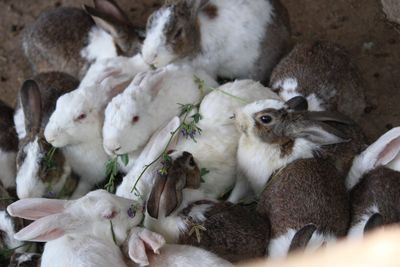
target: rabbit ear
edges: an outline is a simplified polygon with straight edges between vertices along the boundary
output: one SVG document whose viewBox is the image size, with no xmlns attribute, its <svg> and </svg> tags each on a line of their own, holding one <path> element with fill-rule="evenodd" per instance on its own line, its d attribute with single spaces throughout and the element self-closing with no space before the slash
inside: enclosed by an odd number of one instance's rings
<svg viewBox="0 0 400 267">
<path fill-rule="evenodd" d="M 165 239 L 160 235 L 156 233 L 150 231 L 146 229 L 142 229 L 139 233 L 132 234 L 129 239 L 128 244 L 128 252 L 130 259 L 141 266 L 145 266 L 149 265 L 149 261 L 146 252 L 146 246 L 152 249 L 155 254 L 159 254 L 159 250 L 165 243 Z"/>
<path fill-rule="evenodd" d="M 301 249 L 305 249 L 315 231 L 316 231 L 316 226 L 312 224 L 310 224 L 305 226 L 298 231 L 297 231 L 292 240 L 289 248 L 289 252 L 292 252 Z"/>
<path fill-rule="evenodd" d="M 163 192 L 165 185 L 167 181 L 167 177 L 164 175 L 160 175 L 159 173 L 155 179 L 155 181 L 146 204 L 148 214 L 152 217 L 158 219 L 160 202 L 161 196 Z"/>
<path fill-rule="evenodd" d="M 166 147 L 170 139 L 173 132 L 177 130 L 180 125 L 180 121 L 179 117 L 174 117 L 168 124 L 155 133 L 153 135 L 150 140 L 145 147 L 141 154 L 139 158 L 140 162 L 144 161 L 144 163 L 153 161 Z"/>
<path fill-rule="evenodd" d="M 15 239 L 22 241 L 28 241 L 45 242 L 53 240 L 62 236 L 65 234 L 65 225 L 71 226 L 70 222 L 68 222 L 68 217 L 66 214 L 58 213 L 41 218 L 35 221 L 26 227 L 22 229 L 14 235 Z"/>
<path fill-rule="evenodd" d="M 302 96 L 296 96 L 287 101 L 285 104 L 289 109 L 297 111 L 304 111 L 308 110 L 308 102 L 306 98 Z"/>
<path fill-rule="evenodd" d="M 186 0 L 186 4 L 190 7 L 191 7 L 191 12 L 193 20 L 195 18 L 196 18 L 200 10 L 201 11 L 209 2 L 209 0 Z"/>
<path fill-rule="evenodd" d="M 125 24 L 130 24 L 130 22 L 126 15 L 114 0 L 94 0 L 95 9 L 99 11 L 104 14 L 106 14 L 111 17 L 119 21 L 120 23 Z"/>
<path fill-rule="evenodd" d="M 393 165 L 397 164 L 393 162 L 396 158 L 396 162 L 400 160 L 400 127 L 398 127 L 388 132 L 391 135 L 385 135 L 380 138 L 377 142 L 387 142 L 383 148 L 380 152 L 377 158 L 377 163 L 376 161 L 375 166 L 391 164 L 392 163 Z M 387 139 L 391 139 L 390 141 Z"/>
<path fill-rule="evenodd" d="M 61 200 L 40 198 L 30 198 L 26 199 L 19 200 L 11 204 L 7 207 L 7 211 L 10 215 L 14 217 L 18 217 L 30 220 L 34 220 L 39 219 L 46 216 L 63 212 L 65 210 L 65 206 L 69 201 L 65 200 Z"/>
<path fill-rule="evenodd" d="M 139 85 L 142 91 L 143 90 L 144 90 L 149 93 L 153 100 L 154 99 L 162 89 L 165 79 L 168 75 L 167 76 L 167 71 L 164 69 L 160 69 L 153 71 L 148 75 L 147 75 L 140 81 Z"/>
<path fill-rule="evenodd" d="M 313 121 L 330 122 L 335 122 L 344 124 L 349 125 L 354 125 L 354 122 L 346 116 L 341 114 L 337 112 L 326 111 L 322 111 L 316 112 L 310 111 L 305 114 L 305 119 Z"/>
<path fill-rule="evenodd" d="M 326 124 L 322 123 L 309 123 L 308 125 L 302 124 L 296 127 L 292 127 L 287 130 L 287 135 L 296 138 L 304 138 L 316 144 L 323 145 L 328 145 L 341 143 L 348 142 L 351 140 L 343 133 L 337 129 Z"/>
<path fill-rule="evenodd" d="M 20 92 L 20 99 L 25 118 L 26 132 L 31 136 L 35 136 L 40 130 L 42 115 L 42 109 L 41 96 L 38 85 L 35 81 L 31 80 L 26 80 L 22 86 Z"/>
</svg>

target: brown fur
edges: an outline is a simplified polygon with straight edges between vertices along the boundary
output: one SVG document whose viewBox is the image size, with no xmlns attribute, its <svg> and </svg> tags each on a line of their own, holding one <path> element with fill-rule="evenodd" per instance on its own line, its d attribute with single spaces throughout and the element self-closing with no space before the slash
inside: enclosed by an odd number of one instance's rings
<svg viewBox="0 0 400 267">
<path fill-rule="evenodd" d="M 268 85 L 270 78 L 272 72 L 274 68 L 279 62 L 283 56 L 284 56 L 288 53 L 290 49 L 291 37 L 291 29 L 289 15 L 287 9 L 283 5 L 280 0 L 272 0 L 271 3 L 273 7 L 274 16 L 273 17 L 273 22 L 267 27 L 266 32 L 266 36 L 261 44 L 261 55 L 257 63 L 258 69 L 258 73 L 254 74 L 254 78 L 261 81 L 263 84 Z"/>
<path fill-rule="evenodd" d="M 202 225 L 207 229 L 201 232 L 201 239 L 199 243 L 195 234 L 190 235 L 187 233 L 181 235 L 179 241 L 180 244 L 192 245 L 206 249 L 231 262 L 236 262 L 264 257 L 268 246 L 269 240 L 270 225 L 267 219 L 255 212 L 254 206 L 248 206 L 236 205 L 229 203 L 216 203 L 211 206 L 205 214 L 206 220 Z M 192 218 L 187 218 L 193 224 L 198 223 L 190 219 Z"/>
<path fill-rule="evenodd" d="M 56 72 L 50 72 L 48 73 L 41 73 L 33 78 L 39 88 L 41 108 L 38 113 L 32 114 L 25 114 L 25 119 L 32 117 L 35 121 L 37 116 L 40 116 L 39 121 L 40 125 L 33 125 L 34 129 L 26 129 L 27 134 L 24 139 L 20 140 L 19 149 L 17 156 L 17 166 L 19 167 L 25 161 L 26 154 L 23 148 L 29 143 L 33 142 L 37 136 L 38 137 L 39 149 L 41 154 L 44 156 L 50 151 L 51 147 L 44 138 L 44 130 L 51 115 L 55 108 L 57 100 L 60 96 L 77 88 L 80 82 L 68 74 Z M 56 183 L 61 177 L 61 175 L 64 171 L 64 167 L 65 159 L 61 151 L 57 149 L 54 154 L 53 158 L 55 165 L 51 168 L 46 167 L 44 160 L 42 160 L 38 175 L 44 182 L 51 182 Z M 18 98 L 17 109 L 21 108 L 22 102 L 20 94 Z M 29 110 L 29 106 L 25 108 Z M 24 123 L 28 126 L 27 122 Z"/>
<path fill-rule="evenodd" d="M 350 220 L 350 210 L 349 197 L 344 184 L 344 177 L 341 177 L 333 165 L 326 161 L 315 159 L 301 159 L 290 164 L 276 174 L 269 182 L 261 195 L 257 208 L 257 211 L 271 219 L 272 239 L 286 233 L 289 228 L 298 230 L 309 224 L 314 224 L 317 228 L 317 230 L 326 233 L 331 233 L 341 236 L 345 236 Z"/>
<path fill-rule="evenodd" d="M 288 78 L 296 78 L 298 83 L 298 90 L 304 97 L 314 93 L 319 98 L 323 101 L 323 107 L 327 110 L 336 110 L 357 120 L 363 113 L 365 106 L 365 99 L 362 81 L 357 68 L 351 61 L 347 51 L 342 47 L 333 43 L 316 41 L 307 43 L 298 44 L 279 64 L 272 73 L 270 85 L 273 89 L 279 92 L 282 88 L 274 86 L 279 81 Z M 334 89 L 338 92 L 331 98 L 330 98 Z"/>
<path fill-rule="evenodd" d="M 292 151 L 295 139 L 300 136 L 302 130 L 314 125 L 322 128 L 329 132 L 349 141 L 331 145 L 325 145 L 315 152 L 315 157 L 329 160 L 337 169 L 342 177 L 347 174 L 351 166 L 354 156 L 359 154 L 365 148 L 368 142 L 361 128 L 349 119 L 339 114 L 331 112 L 292 111 L 284 109 L 279 110 L 273 109 L 266 109 L 254 114 L 255 125 L 254 130 L 255 134 L 264 142 L 271 144 L 275 144 L 280 145 L 281 157 L 289 155 Z M 263 123 L 261 119 L 264 116 L 270 116 L 271 122 L 267 124 Z"/>
<path fill-rule="evenodd" d="M 383 218 L 383 223 L 386 225 L 400 222 L 400 172 L 395 171 L 384 167 L 379 167 L 364 175 L 359 183 L 351 190 L 352 218 L 352 225 L 357 224 L 365 213 L 372 205 L 376 205 Z"/>
<path fill-rule="evenodd" d="M 80 55 L 81 50 L 88 44 L 88 33 L 95 24 L 91 18 L 82 10 L 76 8 L 66 7 L 61 7 L 50 11 L 42 13 L 37 19 L 23 34 L 23 45 L 25 54 L 30 62 L 35 73 L 38 73 L 57 70 L 68 73 L 78 78 L 83 76 L 88 67 L 88 63 Z"/>
<path fill-rule="evenodd" d="M 218 15 L 218 10 L 217 6 L 214 5 L 210 3 L 211 4 L 206 5 L 202 11 L 203 13 L 207 15 L 210 20 L 215 19 Z"/>
<path fill-rule="evenodd" d="M 17 152 L 18 148 L 18 140 L 14 125 L 13 116 L 14 110 L 10 107 L 0 100 L 0 150 L 4 152 Z"/>
<path fill-rule="evenodd" d="M 7 267 L 40 267 L 41 261 L 41 255 L 37 253 L 35 253 L 31 254 L 31 256 L 30 260 L 23 262 L 19 263 L 21 257 L 24 257 L 24 259 L 27 255 L 27 253 L 19 253 L 15 252 L 12 256 L 10 261 L 10 265 Z"/>
</svg>

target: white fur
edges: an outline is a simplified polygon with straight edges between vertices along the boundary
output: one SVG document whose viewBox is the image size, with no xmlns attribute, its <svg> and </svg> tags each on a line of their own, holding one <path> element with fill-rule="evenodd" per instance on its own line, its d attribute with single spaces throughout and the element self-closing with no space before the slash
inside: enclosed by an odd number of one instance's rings
<svg viewBox="0 0 400 267">
<path fill-rule="evenodd" d="M 301 158 L 313 158 L 313 151 L 319 148 L 319 146 L 305 139 L 301 138 L 296 139 L 294 145 L 292 153 L 289 155 L 281 156 L 279 145 L 264 143 L 254 132 L 254 123 L 253 114 L 268 108 L 279 109 L 284 107 L 284 102 L 281 100 L 263 100 L 248 105 L 237 112 L 236 119 L 238 127 L 242 132 L 239 142 L 238 153 L 237 151 L 238 166 L 243 174 L 246 176 L 250 183 L 254 192 L 258 195 L 262 192 L 266 183 L 274 172 L 294 161 Z"/>
<path fill-rule="evenodd" d="M 17 266 L 21 266 L 23 263 L 27 263 L 31 261 L 34 256 L 38 256 L 38 254 L 36 253 L 24 253 L 20 255 L 19 256 L 17 262 Z"/>
<path fill-rule="evenodd" d="M 215 86 L 216 82 L 212 78 L 202 71 L 195 70 L 188 66 L 178 66 L 170 65 L 159 70 L 147 72 L 138 76 L 123 93 L 113 99 L 107 107 L 105 114 L 105 120 L 103 128 L 104 146 L 109 153 L 123 154 L 128 153 L 135 153 L 144 146 L 150 137 L 159 127 L 167 122 L 172 118 L 180 114 L 180 107 L 178 104 L 198 103 L 201 99 L 202 95 L 197 84 L 194 81 L 195 74 L 205 81 L 208 86 Z M 131 123 L 134 116 L 139 116 L 139 121 L 135 123 Z"/>
<path fill-rule="evenodd" d="M 28 230 L 24 229 L 15 235 L 20 239 L 31 240 L 38 235 L 51 229 L 58 228 L 65 231 L 62 236 L 47 242 L 43 253 L 41 267 L 47 267 L 54 266 L 55 261 L 60 267 L 85 266 L 112 266 L 121 267 L 137 265 L 123 257 L 119 247 L 128 239 L 137 237 L 129 234 L 138 232 L 135 227 L 141 222 L 142 216 L 141 209 L 137 210 L 134 219 L 128 216 L 127 211 L 133 204 L 132 200 L 124 199 L 108 193 L 103 190 L 96 190 L 75 201 L 67 201 L 61 213 L 50 214 L 35 221 L 36 225 Z M 214 255 L 201 249 L 184 246 L 168 246 L 161 249 L 161 255 L 150 256 L 150 266 L 230 266 L 230 264 Z M 24 216 L 23 207 L 30 203 L 17 202 L 8 207 L 9 214 Z M 114 243 L 110 226 L 110 220 L 103 216 L 116 212 L 116 216 L 112 220 L 116 243 Z M 49 211 L 43 199 L 44 205 L 35 209 Z M 37 203 L 37 199 L 28 200 L 28 202 Z"/>
<path fill-rule="evenodd" d="M 8 188 L 15 187 L 16 185 L 16 179 L 15 181 L 16 173 L 16 153 L 11 151 L 10 152 L 2 151 L 0 148 L 0 181 L 4 187 L 4 188 Z"/>
<path fill-rule="evenodd" d="M 348 235 L 350 238 L 363 238 L 364 234 L 364 231 L 366 224 L 370 218 L 370 217 L 376 213 L 379 213 L 379 209 L 378 209 L 377 205 L 373 205 L 367 209 L 364 214 L 362 214 L 361 218 L 352 218 L 358 220 L 357 224 L 353 225 L 349 230 Z"/>
<path fill-rule="evenodd" d="M 17 136 L 18 134 L 18 139 L 21 140 L 25 138 L 26 134 L 25 118 L 24 113 L 22 108 L 21 107 L 15 111 L 14 116 L 14 123 L 16 128 Z"/>
<path fill-rule="evenodd" d="M 97 60 L 108 58 L 116 57 L 117 53 L 114 41 L 111 35 L 106 32 L 102 29 L 94 25 L 90 30 L 88 38 L 88 45 L 81 50 L 80 55 L 84 58 L 89 62 L 93 62 Z"/>
<path fill-rule="evenodd" d="M 200 12 L 198 18 L 200 26 L 201 44 L 201 53 L 190 60 L 190 64 L 194 66 L 204 68 L 211 74 L 225 77 L 248 78 L 261 78 L 253 76 L 257 67 L 256 63 L 260 55 L 261 45 L 261 41 L 268 37 L 266 34 L 268 25 L 272 22 L 273 17 L 275 14 L 270 1 L 260 0 L 247 1 L 239 0 L 235 1 L 229 0 L 211 0 L 210 3 L 216 6 L 218 10 L 218 15 L 215 19 L 211 19 L 206 15 Z M 156 14 L 152 24 L 144 42 L 142 53 L 145 61 L 158 67 L 164 66 L 176 60 L 178 56 L 173 53 L 171 47 L 167 43 L 163 31 L 169 21 L 171 11 L 170 8 L 161 8 Z"/>
<path fill-rule="evenodd" d="M 123 84 L 132 80 L 137 73 L 148 68 L 139 55 L 131 58 L 117 57 L 98 61 L 91 66 L 81 83 L 78 89 L 60 97 L 57 102 L 56 108 L 49 120 L 44 133 L 47 141 L 56 147 L 62 147 L 67 160 L 75 172 L 81 176 L 81 182 L 78 191 L 82 194 L 86 193 L 93 185 L 103 180 L 105 175 L 105 165 L 109 158 L 103 148 L 103 142 L 101 133 L 104 117 L 104 110 L 107 104 L 113 98 L 113 89 L 117 86 Z M 76 120 L 81 114 L 85 114 L 86 118 L 82 120 Z"/>
<path fill-rule="evenodd" d="M 15 230 L 15 226 L 13 220 L 6 212 L 7 211 L 0 211 L 0 230 L 4 232 L 5 233 L 4 238 L 4 242 L 6 246 L 6 248 L 11 249 L 16 248 L 22 245 L 22 242 L 19 241 L 14 238 Z M 21 251 L 21 247 L 20 249 L 16 251 Z"/>
<path fill-rule="evenodd" d="M 296 78 L 285 78 L 285 79 L 275 82 L 272 88 L 274 89 L 281 88 L 281 90 L 279 93 L 280 97 L 285 101 L 287 101 L 293 98 L 294 97 L 302 95 L 298 92 L 298 82 Z M 317 97 L 315 93 L 313 93 L 307 96 L 306 97 L 306 98 L 308 102 L 308 110 L 313 111 L 321 111 L 325 109 L 322 106 L 322 100 Z M 335 92 L 332 92 L 332 98 L 335 94 Z"/>
<path fill-rule="evenodd" d="M 278 237 L 271 240 L 269 246 L 268 250 L 268 254 L 271 259 L 282 259 L 286 257 L 288 253 L 292 240 L 295 235 L 297 231 L 293 229 L 289 229 L 286 233 Z M 325 234 L 315 231 L 312 236 L 305 248 L 305 252 L 313 252 L 320 248 L 326 243 L 331 243 L 336 241 L 336 237 L 329 234 Z"/>
<path fill-rule="evenodd" d="M 46 190 L 44 183 L 38 183 L 36 178 L 40 167 L 39 165 L 44 155 L 40 153 L 40 150 L 37 136 L 34 141 L 28 144 L 23 148 L 26 155 L 25 160 L 19 168 L 16 179 L 17 189 L 17 194 L 20 199 L 25 198 L 36 196 L 42 196 L 40 195 L 36 195 L 37 191 L 40 194 Z"/>
<path fill-rule="evenodd" d="M 360 180 L 363 176 L 365 174 L 377 167 L 378 157 L 381 152 L 385 149 L 386 145 L 396 138 L 400 137 L 400 127 L 396 127 L 386 133 L 380 137 L 377 141 L 372 144 L 365 150 L 359 155 L 354 158 L 352 166 L 346 179 L 346 186 L 348 190 L 351 190 Z M 400 171 L 400 169 L 397 169 L 396 164 L 398 164 L 398 155 L 392 162 L 388 162 L 386 167 L 393 167 L 394 170 Z"/>
</svg>

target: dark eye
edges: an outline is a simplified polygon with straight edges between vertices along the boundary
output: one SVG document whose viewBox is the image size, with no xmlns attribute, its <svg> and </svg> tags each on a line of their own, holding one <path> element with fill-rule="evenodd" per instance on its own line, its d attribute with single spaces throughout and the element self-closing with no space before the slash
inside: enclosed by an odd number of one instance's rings
<svg viewBox="0 0 400 267">
<path fill-rule="evenodd" d="M 132 119 L 132 123 L 137 123 L 139 120 L 140 119 L 139 116 L 134 116 Z"/>
<path fill-rule="evenodd" d="M 79 115 L 76 119 L 78 121 L 82 120 L 86 118 L 86 114 L 83 113 Z"/>
<path fill-rule="evenodd" d="M 196 164 L 193 157 L 191 157 L 189 161 L 189 165 L 192 167 L 195 167 L 196 165 Z"/>
<path fill-rule="evenodd" d="M 261 122 L 265 124 L 269 124 L 272 120 L 272 117 L 268 115 L 263 115 L 265 116 L 260 117 Z"/>
<path fill-rule="evenodd" d="M 131 206 L 128 210 L 127 213 L 130 218 L 134 218 L 136 214 L 136 209 L 135 211 L 134 207 Z"/>
<path fill-rule="evenodd" d="M 175 39 L 179 39 L 177 38 L 181 37 L 182 33 L 183 33 L 183 29 L 181 28 L 179 28 L 176 32 L 174 38 Z"/>
</svg>

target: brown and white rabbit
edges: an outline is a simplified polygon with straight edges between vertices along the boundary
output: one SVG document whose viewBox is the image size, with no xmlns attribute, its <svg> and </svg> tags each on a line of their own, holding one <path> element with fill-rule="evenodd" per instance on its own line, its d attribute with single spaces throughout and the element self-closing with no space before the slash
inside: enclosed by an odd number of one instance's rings
<svg viewBox="0 0 400 267">
<path fill-rule="evenodd" d="M 286 101 L 296 96 L 301 95 L 307 98 L 309 105 L 309 109 L 313 111 L 330 110 L 336 110 L 356 120 L 358 120 L 364 111 L 365 105 L 365 99 L 362 81 L 356 67 L 351 60 L 347 51 L 342 47 L 334 43 L 323 41 L 313 41 L 299 44 L 277 65 L 272 73 L 270 84 L 271 88 L 275 91 Z"/>
<path fill-rule="evenodd" d="M 346 181 L 346 185 L 350 193 L 352 208 L 352 218 L 351 227 L 349 231 L 350 236 L 358 237 L 363 236 L 363 233 L 376 227 L 400 222 L 400 143 L 400 127 L 396 127 L 386 133 L 354 159 L 353 164 Z"/>
<path fill-rule="evenodd" d="M 51 71 L 58 71 L 65 72 L 77 78 L 83 77 L 89 65 L 97 59 L 113 57 L 118 55 L 131 56 L 135 55 L 140 49 L 140 45 L 139 36 L 136 29 L 131 23 L 121 8 L 112 0 L 94 0 L 95 8 L 85 6 L 85 11 L 77 8 L 69 7 L 61 7 L 42 13 L 32 25 L 24 32 L 23 39 L 23 48 L 26 56 L 30 62 L 35 73 Z"/>
<path fill-rule="evenodd" d="M 238 164 L 239 170 L 248 180 L 255 194 L 259 195 L 274 172 L 286 166 L 297 159 L 318 158 L 326 159 L 335 166 L 341 176 L 345 177 L 350 169 L 353 157 L 361 152 L 365 145 L 365 137 L 360 128 L 350 119 L 339 113 L 324 111 L 319 112 L 307 111 L 307 102 L 305 98 L 298 96 L 286 102 L 279 100 L 264 100 L 249 104 L 236 112 L 236 120 L 238 128 L 242 133 L 239 143 L 238 152 Z M 239 195 L 231 198 L 240 199 Z"/>
<path fill-rule="evenodd" d="M 54 193 L 59 194 L 63 189 L 64 184 L 71 182 L 75 187 L 78 181 L 72 174 L 69 166 L 60 150 L 53 151 L 51 145 L 46 142 L 43 132 L 51 114 L 55 107 L 58 97 L 74 89 L 79 85 L 79 81 L 67 74 L 56 72 L 51 72 L 47 73 L 42 73 L 36 76 L 31 80 L 25 81 L 20 90 L 18 98 L 16 112 L 14 116 L 14 120 L 19 138 L 19 150 L 17 156 L 17 174 L 16 179 L 18 198 L 37 197 Z"/>
<path fill-rule="evenodd" d="M 14 124 L 13 119 L 14 110 L 10 107 L 0 100 L 0 171 L 0 185 L 7 189 L 15 188 L 16 184 L 15 180 L 16 168 L 15 170 L 16 160 L 16 156 L 18 149 L 18 140 Z"/>
<path fill-rule="evenodd" d="M 290 25 L 287 11 L 279 0 L 254 0 L 250 1 L 234 0 L 182 0 L 178 1 L 166 1 L 165 5 L 153 14 L 148 20 L 146 38 L 144 42 L 142 51 L 143 59 L 149 64 L 158 68 L 174 62 L 188 63 L 196 67 L 202 68 L 212 75 L 231 79 L 236 78 L 250 78 L 264 83 L 268 81 L 273 68 L 287 51 L 290 35 Z"/>
<path fill-rule="evenodd" d="M 270 180 L 261 194 L 257 207 L 257 211 L 270 219 L 271 227 L 271 239 L 269 249 L 269 255 L 274 258 L 284 257 L 287 254 L 296 232 L 309 225 L 316 227 L 309 237 L 305 245 L 306 249 L 314 250 L 326 243 L 345 236 L 350 222 L 350 208 L 349 195 L 345 187 L 344 177 L 340 175 L 336 168 L 328 160 L 310 158 L 312 159 L 300 159 L 288 164 L 287 166 L 277 172 Z"/>
<path fill-rule="evenodd" d="M 267 220 L 255 212 L 255 206 L 236 205 L 228 202 L 220 203 L 209 198 L 199 191 L 201 181 L 200 170 L 192 155 L 187 152 L 174 152 L 170 154 L 171 160 L 163 164 L 167 171 L 167 175 L 156 174 L 155 181 L 147 202 L 147 213 L 145 219 L 145 225 L 154 231 L 159 232 L 171 242 L 195 246 L 208 250 L 231 262 L 235 262 L 264 257 L 268 244 L 270 227 Z M 199 227 L 200 237 L 191 232 L 194 227 Z"/>
</svg>

